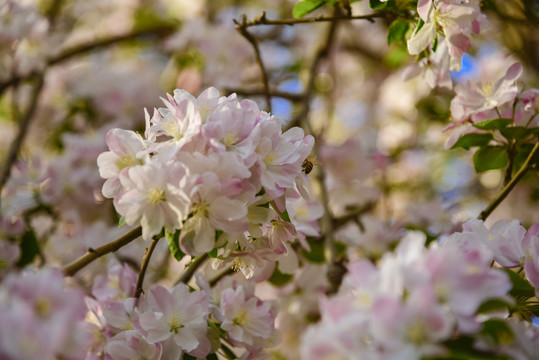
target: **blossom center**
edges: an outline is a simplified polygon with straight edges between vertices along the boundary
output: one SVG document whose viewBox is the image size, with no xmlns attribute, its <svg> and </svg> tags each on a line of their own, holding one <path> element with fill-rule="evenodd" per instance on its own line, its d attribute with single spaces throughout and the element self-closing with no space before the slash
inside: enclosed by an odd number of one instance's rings
<svg viewBox="0 0 539 360">
<path fill-rule="evenodd" d="M 148 192 L 148 196 L 147 198 L 149 203 L 152 204 L 158 204 L 165 201 L 165 192 L 163 189 L 157 188 L 151 188 Z"/>
<path fill-rule="evenodd" d="M 266 155 L 265 159 L 264 157 L 264 161 L 267 165 L 271 165 L 275 164 L 275 163 L 279 158 L 280 157 L 276 155 L 274 151 L 273 151 Z"/>
<path fill-rule="evenodd" d="M 238 142 L 239 138 L 229 133 L 228 133 L 223 137 L 222 141 L 228 151 L 231 147 Z"/>
<path fill-rule="evenodd" d="M 121 170 L 127 167 L 129 167 L 142 164 L 142 161 L 137 159 L 132 155 L 125 155 L 116 160 L 115 164 L 119 170 Z"/>
<path fill-rule="evenodd" d="M 211 106 L 207 105 L 200 105 L 200 111 L 201 117 L 204 121 L 205 120 L 208 114 L 211 110 Z"/>
<path fill-rule="evenodd" d="M 47 298 L 43 297 L 40 297 L 36 302 L 34 308 L 36 312 L 37 315 L 42 318 L 47 318 L 50 313 L 52 307 L 50 302 Z"/>
<path fill-rule="evenodd" d="M 181 132 L 175 119 L 169 119 L 164 126 L 165 130 L 166 131 L 168 135 L 172 136 L 174 140 L 178 141 L 182 139 L 183 137 L 183 133 Z"/>
<path fill-rule="evenodd" d="M 178 330 L 184 327 L 181 323 L 179 314 L 176 312 L 174 312 L 171 316 L 167 324 L 168 324 L 169 328 L 170 328 L 170 332 L 173 332 L 177 334 Z"/>
<path fill-rule="evenodd" d="M 205 202 L 203 201 L 194 206 L 194 211 L 193 209 L 194 216 L 199 216 L 207 218 L 209 215 L 209 210 L 208 212 L 209 205 Z"/>
<path fill-rule="evenodd" d="M 245 263 L 242 257 L 236 257 L 230 267 L 233 271 L 237 271 L 243 269 L 247 269 L 248 267 Z"/>
<path fill-rule="evenodd" d="M 243 311 L 240 315 L 236 316 L 233 320 L 234 324 L 240 326 L 244 325 L 250 321 L 249 316 L 248 318 L 248 313 L 247 311 Z"/>
<path fill-rule="evenodd" d="M 407 332 L 407 337 L 410 342 L 417 345 L 422 344 L 425 340 L 424 331 L 424 327 L 422 323 L 418 322 L 412 324 L 409 328 Z"/>
</svg>

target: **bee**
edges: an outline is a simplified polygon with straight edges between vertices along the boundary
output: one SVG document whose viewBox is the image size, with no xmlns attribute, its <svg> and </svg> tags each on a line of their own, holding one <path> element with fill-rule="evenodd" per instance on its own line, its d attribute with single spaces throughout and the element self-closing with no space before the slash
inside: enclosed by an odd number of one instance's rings
<svg viewBox="0 0 539 360">
<path fill-rule="evenodd" d="M 304 160 L 304 161 L 302 164 L 302 169 L 305 174 L 308 175 L 312 170 L 315 165 L 321 165 L 321 163 L 315 160 L 314 161 L 314 156 L 310 155 Z"/>
</svg>

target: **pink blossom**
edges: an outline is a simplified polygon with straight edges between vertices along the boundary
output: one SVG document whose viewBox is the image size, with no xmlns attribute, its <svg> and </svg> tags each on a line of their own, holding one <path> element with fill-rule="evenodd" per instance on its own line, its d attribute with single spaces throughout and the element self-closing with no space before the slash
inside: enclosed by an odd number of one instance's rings
<svg viewBox="0 0 539 360">
<path fill-rule="evenodd" d="M 44 268 L 38 272 L 10 273 L 0 285 L 0 312 L 2 316 L 0 323 L 0 355 L 15 359 L 55 359 L 69 350 L 69 346 L 76 338 L 80 339 L 80 346 L 78 351 L 74 350 L 73 359 L 83 359 L 86 343 L 89 338 L 84 328 L 77 328 L 84 318 L 86 313 L 86 307 L 81 293 L 77 290 L 65 289 L 63 285 L 63 275 L 59 269 Z"/>
<path fill-rule="evenodd" d="M 371 323 L 373 336 L 385 349 L 389 353 L 396 358 L 403 357 L 405 353 L 413 352 L 418 357 L 439 354 L 443 350 L 432 345 L 435 343 L 447 339 L 451 334 L 453 326 L 453 319 L 451 315 L 442 305 L 438 303 L 436 295 L 431 287 L 427 286 L 414 289 L 403 305 L 399 299 L 384 297 L 379 297 L 373 305 Z"/>
<path fill-rule="evenodd" d="M 258 339 L 262 340 L 270 338 L 274 330 L 274 316 L 269 302 L 263 302 L 255 296 L 247 296 L 240 284 L 236 289 L 229 288 L 222 292 L 220 307 L 222 318 L 221 328 L 226 331 L 230 340 L 238 346 L 253 346 Z"/>
<path fill-rule="evenodd" d="M 535 127 L 539 127 L 539 119 L 536 115 L 538 109 L 537 100 L 539 97 L 539 89 L 529 89 L 519 94 L 517 103 L 515 108 L 514 123 L 516 126 Z"/>
<path fill-rule="evenodd" d="M 306 200 L 303 198 L 286 198 L 286 206 L 292 222 L 296 230 L 298 237 L 311 236 L 319 236 L 319 227 L 318 220 L 322 217 L 324 209 L 321 203 L 315 200 Z"/>
<path fill-rule="evenodd" d="M 190 292 L 185 284 L 181 283 L 168 290 L 161 286 L 156 285 L 151 288 L 144 299 L 144 305 L 140 311 L 140 316 L 135 326 L 142 333 L 145 340 L 151 343 L 156 343 L 172 339 L 181 350 L 189 353 L 196 351 L 198 357 L 205 357 L 211 348 L 206 333 L 208 329 L 207 322 L 209 307 L 207 295 L 201 291 Z M 199 356 L 200 352 L 205 355 Z"/>
<path fill-rule="evenodd" d="M 119 173 L 124 170 L 136 165 L 140 165 L 147 161 L 147 157 L 143 156 L 141 152 L 145 147 L 144 141 L 140 135 L 132 131 L 120 129 L 112 129 L 107 132 L 106 141 L 110 151 L 100 154 L 97 160 L 100 176 L 105 179 L 107 179 L 103 185 L 103 195 L 108 198 L 112 198 L 118 194 L 121 190 L 121 185 L 119 177 Z"/>
<path fill-rule="evenodd" d="M 507 275 L 498 269 L 491 268 L 492 254 L 483 243 L 479 242 L 476 236 L 470 233 L 456 233 L 444 240 L 440 247 L 429 252 L 426 262 L 426 266 L 432 277 L 432 281 L 436 289 L 437 294 L 448 302 L 457 317 L 462 332 L 475 332 L 480 324 L 475 321 L 471 321 L 470 316 L 473 316 L 479 305 L 489 298 L 504 298 L 512 286 Z"/>
<path fill-rule="evenodd" d="M 146 111 L 146 122 L 151 126 L 145 130 L 147 138 L 151 139 L 155 137 L 162 136 L 166 137 L 176 144 L 179 149 L 188 144 L 199 135 L 202 122 L 200 113 L 197 109 L 196 99 L 191 95 L 184 91 L 176 90 L 173 97 L 167 94 L 167 99 L 161 99 L 167 108 L 159 108 L 153 115 L 150 120 L 149 115 Z"/>
<path fill-rule="evenodd" d="M 19 247 L 16 243 L 10 242 L 4 239 L 0 238 L 0 274 L 6 269 L 4 268 L 9 268 L 15 264 L 19 258 L 21 253 Z"/>
<path fill-rule="evenodd" d="M 539 227 L 539 223 L 536 223 L 529 229 L 525 236 L 523 240 L 523 246 L 526 250 L 526 257 L 524 263 L 524 269 L 527 277 L 530 282 L 536 289 L 536 294 L 539 293 Z"/>
<path fill-rule="evenodd" d="M 526 233 L 526 229 L 522 226 L 518 220 L 500 220 L 493 224 L 489 231 L 485 228 L 481 221 L 477 220 L 471 220 L 463 225 L 463 230 L 472 232 L 474 236 L 484 242 L 493 253 L 494 260 L 504 267 L 508 268 L 515 267 L 520 265 L 525 256 L 525 249 L 523 243 L 524 237 Z"/>
<path fill-rule="evenodd" d="M 152 344 L 145 341 L 137 331 L 126 331 L 120 333 L 108 341 L 105 347 L 105 353 L 113 360 L 130 360 L 134 359 L 147 360 L 159 360 L 161 357 L 162 349 L 160 343 Z"/>
<path fill-rule="evenodd" d="M 479 33 L 481 27 L 485 27 L 487 24 L 485 19 L 481 16 L 479 5 L 474 2 L 456 2 L 449 0 L 420 0 L 417 5 L 419 14 L 424 23 L 421 28 L 416 29 L 407 43 L 410 54 L 416 55 L 425 49 L 434 42 L 437 36 L 438 27 L 441 27 L 448 46 L 448 51 L 455 65 L 451 66 L 451 70 L 456 70 L 460 69 L 460 64 L 456 62 L 470 47 L 470 35 Z"/>
<path fill-rule="evenodd" d="M 323 165 L 339 183 L 348 183 L 367 178 L 374 168 L 372 162 L 359 142 L 350 138 L 344 144 L 336 146 L 324 144 L 320 150 L 320 158 Z"/>
<path fill-rule="evenodd" d="M 403 80 L 408 80 L 421 74 L 427 84 L 432 88 L 438 87 L 442 88 L 453 89 L 453 84 L 450 75 L 451 62 L 449 57 L 448 48 L 445 39 L 440 37 L 438 41 L 436 52 L 432 53 L 428 58 L 423 58 L 417 63 L 412 64 L 403 70 L 402 76 Z"/>
<path fill-rule="evenodd" d="M 273 117 L 259 122 L 260 132 L 260 138 L 256 150 L 259 155 L 258 167 L 260 168 L 260 181 L 266 192 L 270 196 L 274 198 L 283 195 L 286 188 L 293 188 L 295 181 L 295 177 L 300 174 L 302 163 L 311 151 L 314 143 L 314 139 L 311 135 L 305 136 L 301 128 L 293 128 L 282 134 L 279 120 Z"/>
<path fill-rule="evenodd" d="M 262 120 L 258 106 L 252 101 L 248 100 L 244 100 L 240 103 L 233 94 L 215 108 L 211 114 L 203 129 L 204 135 L 208 140 L 210 147 L 219 152 L 228 151 L 232 151 L 237 154 L 245 163 L 250 168 L 256 160 L 255 149 L 257 145 L 257 137 L 254 129 L 258 122 Z"/>
<path fill-rule="evenodd" d="M 230 233 L 240 233 L 248 229 L 247 208 L 243 202 L 234 198 L 242 187 L 239 179 L 222 183 L 214 172 L 207 172 L 191 180 L 189 184 L 185 184 L 185 188 L 192 202 L 190 217 L 186 220 L 180 237 L 180 244 L 187 253 L 194 255 L 198 255 L 212 250 L 215 243 L 215 229 Z"/>
<path fill-rule="evenodd" d="M 224 267 L 228 267 L 236 271 L 241 271 L 247 280 L 255 276 L 262 281 L 270 277 L 273 271 L 277 256 L 271 248 L 268 238 L 264 237 L 258 238 L 246 238 L 244 234 L 231 235 L 225 234 L 221 237 L 225 237 L 227 241 L 225 247 L 220 249 L 218 257 L 213 260 L 212 264 L 212 268 L 216 270 Z"/>
<path fill-rule="evenodd" d="M 179 182 L 185 175 L 185 169 L 180 165 L 165 166 L 159 162 L 155 161 L 144 165 L 129 168 L 127 172 L 119 175 L 124 191 L 115 198 L 114 203 L 117 211 L 124 216 L 127 224 L 134 226 L 141 224 L 143 233 L 143 237 L 146 241 L 160 232 L 163 226 L 172 231 L 181 227 L 181 220 L 186 217 L 189 203 L 189 199 L 179 186 Z"/>
<path fill-rule="evenodd" d="M 516 63 L 507 69 L 505 75 L 494 83 L 478 83 L 459 85 L 455 88 L 456 95 L 451 102 L 451 112 L 453 117 L 457 120 L 456 124 L 460 124 L 467 120 L 473 115 L 490 110 L 508 103 L 514 100 L 518 93 L 518 88 L 514 83 L 520 76 L 522 72 L 522 64 Z"/>
<path fill-rule="evenodd" d="M 102 303 L 107 303 L 113 301 L 122 301 L 127 298 L 134 297 L 137 278 L 137 274 L 131 267 L 126 264 L 122 265 L 114 261 L 109 261 L 107 275 L 98 275 L 94 280 L 92 290 L 92 294 Z"/>
</svg>

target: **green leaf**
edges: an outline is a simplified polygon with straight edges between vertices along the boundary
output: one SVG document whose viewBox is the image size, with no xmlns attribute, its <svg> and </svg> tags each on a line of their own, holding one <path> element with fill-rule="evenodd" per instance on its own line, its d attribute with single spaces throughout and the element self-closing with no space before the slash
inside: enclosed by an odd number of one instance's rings
<svg viewBox="0 0 539 360">
<path fill-rule="evenodd" d="M 216 258 L 218 253 L 218 249 L 216 248 L 215 247 L 212 251 L 208 252 L 208 256 L 211 258 Z"/>
<path fill-rule="evenodd" d="M 492 354 L 494 353 L 480 351 L 474 348 L 475 341 L 472 337 L 466 336 L 461 336 L 457 338 L 449 340 L 444 342 L 444 345 L 450 350 L 450 354 L 446 357 L 422 357 L 423 360 L 431 359 L 472 360 L 509 360 L 510 358 L 504 355 Z"/>
<path fill-rule="evenodd" d="M 328 1 L 326 0 L 304 0 L 300 2 L 299 2 L 294 6 L 293 10 L 293 14 L 294 18 L 300 18 L 312 12 L 323 5 Z"/>
<path fill-rule="evenodd" d="M 272 275 L 271 276 L 268 280 L 270 283 L 278 287 L 283 286 L 293 279 L 293 275 L 289 274 L 285 274 L 279 271 L 277 266 L 276 266 Z"/>
<path fill-rule="evenodd" d="M 513 119 L 503 118 L 497 118 L 495 119 L 490 119 L 486 120 L 473 124 L 473 126 L 479 129 L 486 130 L 496 130 L 505 128 L 509 125 L 513 123 Z"/>
<path fill-rule="evenodd" d="M 179 243 L 179 239 L 181 231 L 182 230 L 177 230 L 173 233 L 171 233 L 167 230 L 165 230 L 165 237 L 167 241 L 171 253 L 177 261 L 180 261 L 185 255 L 181 249 L 180 248 Z"/>
<path fill-rule="evenodd" d="M 500 129 L 501 134 L 507 139 L 509 140 L 516 139 L 520 139 L 525 137 L 530 134 L 530 129 L 524 127 L 518 126 L 512 126 L 514 127 L 509 127 L 502 129 Z"/>
<path fill-rule="evenodd" d="M 237 357 L 233 351 L 224 344 L 223 345 L 222 343 L 221 348 L 228 359 L 237 359 Z"/>
<path fill-rule="evenodd" d="M 389 47 L 389 50 L 385 54 L 383 58 L 383 62 L 389 67 L 393 69 L 396 69 L 400 67 L 404 64 L 408 62 L 410 58 L 407 48 L 404 43 L 397 43 Z"/>
<path fill-rule="evenodd" d="M 468 133 L 459 138 L 455 144 L 450 149 L 455 149 L 460 147 L 468 150 L 472 147 L 477 146 L 483 146 L 488 144 L 493 138 L 492 134 L 486 133 Z"/>
<path fill-rule="evenodd" d="M 125 217 L 123 216 L 121 216 L 119 220 L 118 228 L 121 228 L 126 225 Z"/>
<path fill-rule="evenodd" d="M 513 330 L 507 322 L 500 319 L 493 318 L 485 321 L 482 328 L 481 333 L 483 335 L 489 337 L 493 340 L 495 344 L 502 345 L 510 345 L 514 343 L 515 337 Z"/>
<path fill-rule="evenodd" d="M 197 358 L 188 354 L 184 353 L 182 357 L 182 360 L 197 360 Z"/>
<path fill-rule="evenodd" d="M 311 248 L 310 252 L 305 251 L 307 250 L 302 250 L 302 254 L 305 258 L 311 262 L 318 263 L 324 263 L 325 261 L 324 248 L 324 243 L 322 240 L 316 239 L 309 239 L 307 240 Z"/>
<path fill-rule="evenodd" d="M 378 10 L 386 8 L 388 4 L 388 2 L 383 2 L 379 0 L 369 0 L 369 4 L 370 8 L 374 10 Z"/>
<path fill-rule="evenodd" d="M 207 355 L 206 360 L 218 360 L 218 358 L 216 354 L 214 353 Z"/>
<path fill-rule="evenodd" d="M 21 244 L 20 242 L 21 255 L 16 265 L 21 268 L 30 263 L 34 260 L 36 256 L 39 252 L 39 245 L 35 234 L 33 230 L 28 230 L 22 235 Z"/>
<path fill-rule="evenodd" d="M 522 166 L 528 157 L 531 152 L 533 148 L 533 144 L 525 143 L 526 144 L 522 144 L 517 148 L 517 152 L 516 155 L 514 159 L 514 172 L 517 172 Z"/>
<path fill-rule="evenodd" d="M 520 296 L 528 298 L 531 298 L 535 296 L 535 290 L 533 286 L 529 282 L 529 281 L 523 278 L 515 272 L 509 269 L 500 269 L 507 273 L 513 286 L 512 290 L 510 292 L 511 295 L 515 297 Z"/>
<path fill-rule="evenodd" d="M 271 205 L 273 209 L 277 212 L 281 219 L 285 221 L 290 223 L 291 222 L 290 217 L 286 209 L 282 212 L 281 213 L 272 201 L 271 204 Z"/>
<path fill-rule="evenodd" d="M 420 29 L 424 26 L 425 22 L 420 18 L 417 25 L 416 29 L 414 31 L 414 35 L 418 33 Z"/>
<path fill-rule="evenodd" d="M 162 16 L 159 12 L 155 11 L 152 7 L 148 6 L 138 7 L 134 14 L 134 25 L 135 29 L 140 30 L 150 29 L 162 26 L 168 25 L 172 26 L 176 24 L 172 21 Z"/>
<path fill-rule="evenodd" d="M 488 299 L 480 305 L 478 309 L 477 308 L 477 313 L 488 313 L 494 311 L 505 309 L 507 309 L 511 310 L 513 307 L 511 304 L 504 300 L 500 299 Z"/>
<path fill-rule="evenodd" d="M 409 25 L 408 21 L 399 18 L 397 19 L 391 23 L 388 29 L 388 39 L 387 37 L 388 44 L 390 44 L 394 42 L 401 41 L 405 40 L 405 35 L 409 27 Z"/>
<path fill-rule="evenodd" d="M 508 159 L 508 155 L 506 150 L 504 147 L 496 146 L 486 146 L 479 149 L 474 153 L 473 158 L 474 168 L 477 173 L 495 169 L 500 169 L 506 166 Z"/>
</svg>

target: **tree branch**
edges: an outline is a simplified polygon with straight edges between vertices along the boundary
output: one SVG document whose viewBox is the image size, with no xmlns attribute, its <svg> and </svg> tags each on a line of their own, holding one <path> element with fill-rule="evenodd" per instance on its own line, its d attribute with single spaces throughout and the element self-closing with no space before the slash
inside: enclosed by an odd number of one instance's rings
<svg viewBox="0 0 539 360">
<path fill-rule="evenodd" d="M 241 22 L 234 20 L 234 22 L 236 25 L 236 30 L 240 32 L 251 44 L 255 52 L 257 62 L 261 71 L 263 80 L 264 90 L 265 100 L 266 98 L 268 113 L 272 111 L 271 103 L 271 99 L 269 85 L 269 78 L 263 62 L 258 43 L 257 39 L 249 32 L 248 32 L 246 24 L 247 20 L 245 13 L 241 18 Z"/>
<path fill-rule="evenodd" d="M 264 11 L 263 13 L 256 18 L 250 21 L 246 21 L 244 26 L 248 27 L 260 25 L 288 25 L 292 26 L 296 24 L 310 23 L 321 22 L 334 22 L 337 20 L 366 20 L 373 23 L 376 18 L 380 18 L 385 16 L 384 13 L 380 12 L 364 15 L 353 16 L 349 15 L 337 15 L 330 17 L 322 16 L 303 18 L 283 19 L 277 20 L 267 19 Z"/>
<path fill-rule="evenodd" d="M 330 26 L 323 44 L 318 50 L 309 70 L 309 78 L 303 94 L 303 101 L 301 105 L 301 111 L 292 119 L 288 125 L 288 129 L 299 125 L 302 120 L 306 118 L 310 110 L 310 103 L 314 90 L 314 85 L 317 71 L 321 61 L 327 57 L 336 32 L 338 20 L 340 16 L 332 17 L 333 21 Z M 335 14 L 339 13 L 338 7 L 335 10 Z M 307 120 L 306 123 L 308 125 Z"/>
<path fill-rule="evenodd" d="M 143 291 L 143 284 L 146 271 L 149 264 L 150 259 L 155 248 L 160 239 L 161 238 L 157 237 L 152 239 L 150 246 L 146 248 L 145 253 L 143 257 L 141 266 L 136 286 L 135 298 L 139 298 Z"/>
<path fill-rule="evenodd" d="M 176 284 L 180 283 L 184 283 L 187 284 L 191 279 L 197 269 L 209 258 L 208 254 L 204 254 L 197 258 L 189 264 L 187 269 L 185 273 L 180 277 L 176 283 Z"/>
<path fill-rule="evenodd" d="M 532 162 L 534 158 L 539 152 L 539 142 L 537 142 L 528 156 L 524 163 L 519 170 L 515 175 L 504 187 L 501 191 L 492 201 L 480 214 L 478 217 L 479 220 L 485 221 L 488 217 L 496 208 L 506 197 L 526 173 L 530 169 L 535 166 Z"/>
<path fill-rule="evenodd" d="M 12 165 L 14 164 L 27 132 L 32 118 L 36 110 L 40 94 L 44 84 L 44 80 L 43 75 L 37 78 L 37 83 L 34 88 L 31 96 L 30 103 L 26 112 L 20 122 L 17 135 L 10 148 L 0 176 L 0 194 L 4 186 L 10 177 Z"/>
<path fill-rule="evenodd" d="M 84 54 L 94 50 L 109 46 L 113 44 L 149 35 L 156 35 L 163 36 L 172 33 L 176 28 L 175 26 L 165 25 L 156 28 L 139 30 L 134 31 L 128 34 L 114 36 L 107 39 L 96 40 L 85 44 L 78 45 L 63 51 L 58 55 L 52 57 L 47 60 L 47 65 L 43 71 L 36 71 L 23 75 L 15 75 L 0 84 L 0 96 L 8 88 L 24 81 L 37 77 L 42 77 L 47 67 L 59 64 L 76 56 Z"/>
<path fill-rule="evenodd" d="M 265 89 L 255 88 L 257 89 L 239 89 L 229 88 L 222 90 L 226 93 L 230 94 L 235 93 L 241 96 L 258 96 L 267 94 Z M 304 96 L 302 94 L 298 94 L 280 91 L 271 91 L 270 89 L 269 93 L 270 97 L 276 97 L 281 98 L 295 102 L 299 102 L 303 101 Z"/>
<path fill-rule="evenodd" d="M 91 248 L 88 249 L 87 253 L 65 266 L 64 265 L 63 271 L 66 276 L 71 276 L 75 275 L 78 271 L 90 263 L 102 256 L 115 251 L 128 244 L 142 235 L 142 229 L 140 226 L 125 234 L 121 237 L 107 244 L 101 246 L 95 249 Z"/>
<path fill-rule="evenodd" d="M 231 268 L 229 268 L 219 274 L 209 281 L 210 286 L 213 287 L 222 279 L 227 276 L 230 275 L 234 274 L 236 272 Z"/>
</svg>

